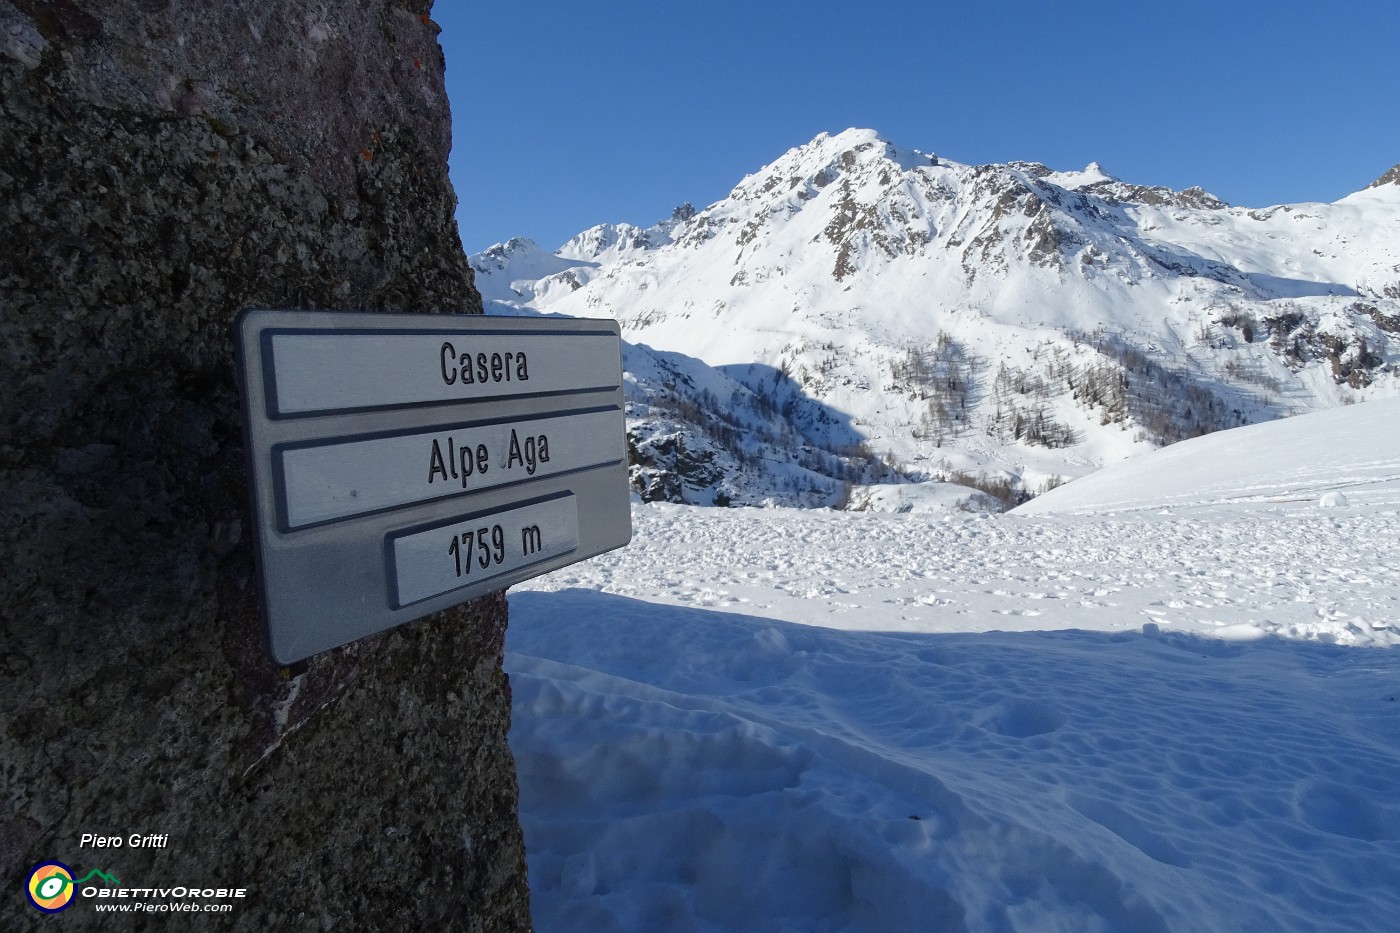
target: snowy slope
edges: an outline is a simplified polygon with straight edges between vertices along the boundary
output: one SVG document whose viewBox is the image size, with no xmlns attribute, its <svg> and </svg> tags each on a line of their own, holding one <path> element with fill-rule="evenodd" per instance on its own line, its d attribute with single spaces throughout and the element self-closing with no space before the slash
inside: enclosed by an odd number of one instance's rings
<svg viewBox="0 0 1400 933">
<path fill-rule="evenodd" d="M 1016 509 L 1016 514 L 1103 513 L 1137 509 L 1168 508 L 1177 512 L 1190 509 L 1236 507 L 1246 503 L 1300 503 L 1367 509 L 1381 505 L 1394 506 L 1400 495 L 1400 399 L 1388 399 L 1271 423 L 1249 426 L 1191 440 L 1103 470 L 1052 491 Z"/>
<path fill-rule="evenodd" d="M 529 238 L 513 238 L 506 243 L 495 245 L 471 257 L 477 286 L 485 302 L 516 304 L 547 297 L 549 287 L 577 288 L 586 280 L 589 270 L 596 269 L 599 264 L 548 254 Z"/>
<path fill-rule="evenodd" d="M 795 399 L 792 428 L 813 444 L 835 450 L 848 441 L 825 437 L 818 413 L 829 413 L 912 480 L 961 471 L 999 473 L 1025 492 L 1184 437 L 1362 399 L 1400 394 L 1400 186 L 1392 179 L 1331 204 L 1286 205 L 1259 210 L 1231 207 L 1199 189 L 1176 191 L 1121 182 L 1098 165 L 1063 173 L 1035 163 L 971 166 L 896 146 L 865 129 L 820 136 L 743 179 L 726 198 L 699 211 L 687 210 L 648 230 L 620 225 L 592 228 L 550 256 L 526 249 L 511 263 L 490 252 L 472 260 L 484 290 L 543 311 L 620 319 L 627 340 L 699 358 L 758 391 L 775 372 L 784 375 L 775 400 Z"/>
<path fill-rule="evenodd" d="M 623 341 L 622 356 L 631 485 L 643 500 L 734 506 L 784 505 L 803 507 L 841 506 L 856 488 L 862 490 L 859 508 L 877 508 L 890 501 L 896 510 L 937 502 L 943 506 L 1001 510 L 1001 504 L 972 489 L 950 483 L 892 487 L 858 485 L 899 479 L 889 468 L 857 449 L 860 439 L 854 431 L 818 416 L 823 446 L 812 442 L 796 428 L 788 410 L 775 401 L 775 386 L 765 383 L 756 390 L 686 354 L 660 351 Z M 486 302 L 486 313 L 499 316 L 538 315 L 528 306 L 497 300 Z"/>
<path fill-rule="evenodd" d="M 1145 458 L 1127 486 L 1081 480 L 1036 500 L 1050 514 L 940 515 L 635 505 L 633 545 L 527 583 L 512 591 L 506 662 L 514 695 L 511 743 L 517 763 L 536 926 L 553 931 L 697 930 L 1266 931 L 1385 933 L 1400 928 L 1400 489 L 1396 403 L 1378 402 L 1194 441 Z M 1343 481 L 1346 503 L 1319 501 Z"/>
</svg>

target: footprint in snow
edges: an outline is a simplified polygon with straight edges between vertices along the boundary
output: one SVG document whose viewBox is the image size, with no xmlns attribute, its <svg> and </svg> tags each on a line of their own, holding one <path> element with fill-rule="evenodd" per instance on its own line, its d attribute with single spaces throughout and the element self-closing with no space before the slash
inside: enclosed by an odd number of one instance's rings
<svg viewBox="0 0 1400 933">
<path fill-rule="evenodd" d="M 1024 699 L 1014 699 L 998 704 L 987 712 L 981 724 L 999 735 L 1016 738 L 1027 738 L 1056 731 L 1065 724 L 1065 718 L 1058 708 L 1049 702 Z"/>
<path fill-rule="evenodd" d="M 1380 808 L 1348 787 L 1326 782 L 1307 782 L 1300 787 L 1296 805 L 1299 818 L 1314 829 L 1331 834 L 1367 841 L 1377 841 L 1385 837 L 1385 816 Z"/>
</svg>

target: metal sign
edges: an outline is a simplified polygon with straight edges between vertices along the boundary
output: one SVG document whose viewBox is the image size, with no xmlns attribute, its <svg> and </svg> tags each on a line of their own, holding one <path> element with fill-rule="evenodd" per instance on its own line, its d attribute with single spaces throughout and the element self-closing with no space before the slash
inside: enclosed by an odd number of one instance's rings
<svg viewBox="0 0 1400 933">
<path fill-rule="evenodd" d="M 631 538 L 619 329 L 614 321 L 448 315 L 248 310 L 237 320 L 237 345 L 263 607 L 271 654 L 281 664 L 292 662 L 626 544 Z"/>
</svg>

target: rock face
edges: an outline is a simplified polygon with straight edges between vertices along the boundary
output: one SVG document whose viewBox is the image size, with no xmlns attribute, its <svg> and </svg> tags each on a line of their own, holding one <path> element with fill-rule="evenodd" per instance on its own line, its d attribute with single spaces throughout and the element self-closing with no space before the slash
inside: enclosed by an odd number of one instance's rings
<svg viewBox="0 0 1400 933">
<path fill-rule="evenodd" d="M 229 913 L 200 916 L 200 929 L 524 929 L 530 924 L 513 763 L 506 743 L 510 696 L 500 665 L 506 600 L 491 597 L 283 670 L 267 659 L 257 604 L 230 325 L 240 307 L 480 312 L 481 305 L 457 237 L 445 160 L 451 142 L 441 54 L 428 0 L 259 0 L 229 5 L 173 0 L 0 0 L 0 548 L 5 556 L 0 576 L 0 869 L 12 882 L 46 859 L 113 874 L 129 887 L 246 887 Z M 0 928 L 23 929 L 47 920 L 12 889 L 0 903 Z M 166 836 L 165 847 L 83 847 L 81 834 Z M 83 898 L 63 916 L 71 927 L 107 926 Z"/>
</svg>

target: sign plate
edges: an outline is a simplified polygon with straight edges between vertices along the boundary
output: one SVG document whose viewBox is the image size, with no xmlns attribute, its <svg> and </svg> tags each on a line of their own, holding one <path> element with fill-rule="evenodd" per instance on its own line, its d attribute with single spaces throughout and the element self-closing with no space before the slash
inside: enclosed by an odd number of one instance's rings
<svg viewBox="0 0 1400 933">
<path fill-rule="evenodd" d="M 484 513 L 433 528 L 390 536 L 391 579 L 394 583 L 394 605 L 408 605 L 475 582 L 487 580 L 540 561 L 570 553 L 578 547 L 578 526 L 575 496 L 569 494 L 510 509 Z"/>
<path fill-rule="evenodd" d="M 617 459 L 616 411 L 610 407 L 548 417 L 444 426 L 433 430 L 274 449 L 274 477 L 278 485 L 280 527 L 287 530 L 388 508 L 500 486 L 524 483 L 551 475 L 605 466 Z"/>
<path fill-rule="evenodd" d="M 271 654 L 286 664 L 626 544 L 631 537 L 619 328 L 612 320 L 249 310 L 238 320 L 238 352 L 262 597 Z"/>
<path fill-rule="evenodd" d="M 538 334 L 384 333 L 347 332 L 332 335 L 290 327 L 268 331 L 266 338 L 272 388 L 268 398 L 270 416 L 357 410 L 612 388 L 617 383 L 618 353 L 604 340 L 558 340 L 571 335 L 551 325 Z"/>
</svg>

